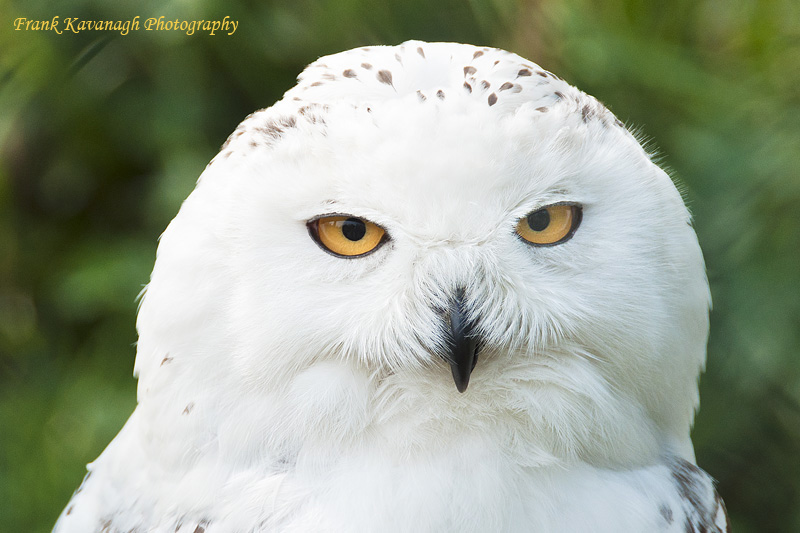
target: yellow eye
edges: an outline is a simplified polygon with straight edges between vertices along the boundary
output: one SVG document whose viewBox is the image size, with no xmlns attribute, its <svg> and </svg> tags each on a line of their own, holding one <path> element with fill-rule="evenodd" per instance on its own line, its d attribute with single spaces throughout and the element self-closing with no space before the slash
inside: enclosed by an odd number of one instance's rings
<svg viewBox="0 0 800 533">
<path fill-rule="evenodd" d="M 582 212 L 578 205 L 557 204 L 533 211 L 519 221 L 516 228 L 517 234 L 530 244 L 538 246 L 555 245 L 569 240 L 580 224 Z"/>
<path fill-rule="evenodd" d="M 358 257 L 369 253 L 376 249 L 385 239 L 385 230 L 373 223 L 357 217 L 335 215 L 337 216 L 324 216 L 309 222 L 308 227 L 312 238 L 324 249 L 335 255 L 343 257 Z"/>
</svg>

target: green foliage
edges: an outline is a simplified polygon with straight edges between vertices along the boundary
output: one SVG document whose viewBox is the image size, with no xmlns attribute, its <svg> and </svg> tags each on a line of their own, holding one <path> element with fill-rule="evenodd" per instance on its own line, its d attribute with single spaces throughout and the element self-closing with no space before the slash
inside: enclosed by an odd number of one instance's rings
<svg viewBox="0 0 800 533">
<path fill-rule="evenodd" d="M 148 279 L 158 237 L 224 139 L 244 116 L 279 99 L 305 64 L 319 56 L 360 45 L 401 42 L 406 39 L 447 40 L 501 46 L 534 60 L 607 103 L 618 116 L 656 141 L 664 162 L 683 186 L 706 257 L 714 301 L 708 370 L 701 384 L 702 405 L 694 434 L 699 462 L 717 478 L 737 532 L 800 531 L 800 178 L 800 6 L 795 0 L 677 0 L 670 2 L 643 0 L 521 2 L 513 0 L 428 1 L 326 0 L 247 2 L 233 6 L 219 1 L 146 3 L 69 0 L 56 7 L 40 0 L 0 0 L 0 147 L 0 531 L 47 531 L 81 479 L 85 464 L 95 458 L 123 424 L 135 404 L 134 357 L 136 296 Z M 49 21 L 53 16 L 119 20 L 163 15 L 168 18 L 239 20 L 234 35 L 156 31 L 57 33 L 13 30 L 16 17 Z"/>
</svg>

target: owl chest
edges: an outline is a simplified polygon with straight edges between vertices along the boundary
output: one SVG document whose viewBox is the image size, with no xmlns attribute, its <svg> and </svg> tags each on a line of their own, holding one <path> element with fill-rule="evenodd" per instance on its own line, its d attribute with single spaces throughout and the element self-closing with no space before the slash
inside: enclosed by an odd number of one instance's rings
<svg viewBox="0 0 800 533">
<path fill-rule="evenodd" d="M 664 502 L 671 501 L 673 491 L 665 485 L 659 497 L 642 493 L 635 475 L 592 475 L 587 468 L 584 474 L 555 469 L 524 467 L 499 455 L 487 454 L 472 456 L 456 450 L 452 455 L 394 462 L 373 458 L 367 461 L 345 460 L 330 472 L 297 471 L 285 474 L 271 500 L 275 505 L 266 518 L 274 529 L 288 532 L 311 531 L 461 532 L 574 531 L 607 532 L 669 531 L 670 524 L 664 520 Z"/>
</svg>

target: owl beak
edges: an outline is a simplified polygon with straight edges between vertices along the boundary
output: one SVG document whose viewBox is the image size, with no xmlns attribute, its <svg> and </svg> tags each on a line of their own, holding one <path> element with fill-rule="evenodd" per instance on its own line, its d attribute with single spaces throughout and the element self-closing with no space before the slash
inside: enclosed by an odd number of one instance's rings
<svg viewBox="0 0 800 533">
<path fill-rule="evenodd" d="M 463 393 L 467 389 L 471 373 L 477 362 L 478 351 L 477 342 L 477 336 L 473 335 L 473 324 L 469 322 L 466 314 L 464 289 L 458 288 L 446 314 L 449 319 L 450 331 L 449 345 L 450 353 L 447 359 L 450 364 L 455 385 L 459 392 Z"/>
</svg>

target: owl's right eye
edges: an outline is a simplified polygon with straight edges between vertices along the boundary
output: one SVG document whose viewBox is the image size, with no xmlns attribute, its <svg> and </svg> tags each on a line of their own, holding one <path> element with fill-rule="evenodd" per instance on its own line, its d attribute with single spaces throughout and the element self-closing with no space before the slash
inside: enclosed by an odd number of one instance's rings
<svg viewBox="0 0 800 533">
<path fill-rule="evenodd" d="M 582 212 L 581 207 L 576 204 L 555 204 L 533 211 L 519 221 L 516 228 L 516 232 L 524 241 L 534 246 L 549 246 L 562 243 L 570 239 L 580 225 Z"/>
<path fill-rule="evenodd" d="M 373 223 L 361 218 L 345 215 L 332 215 L 312 219 L 307 225 L 311 236 L 316 243 L 326 251 L 338 257 L 351 258 L 360 257 L 371 253 L 387 240 L 387 236 L 383 228 Z"/>
</svg>

